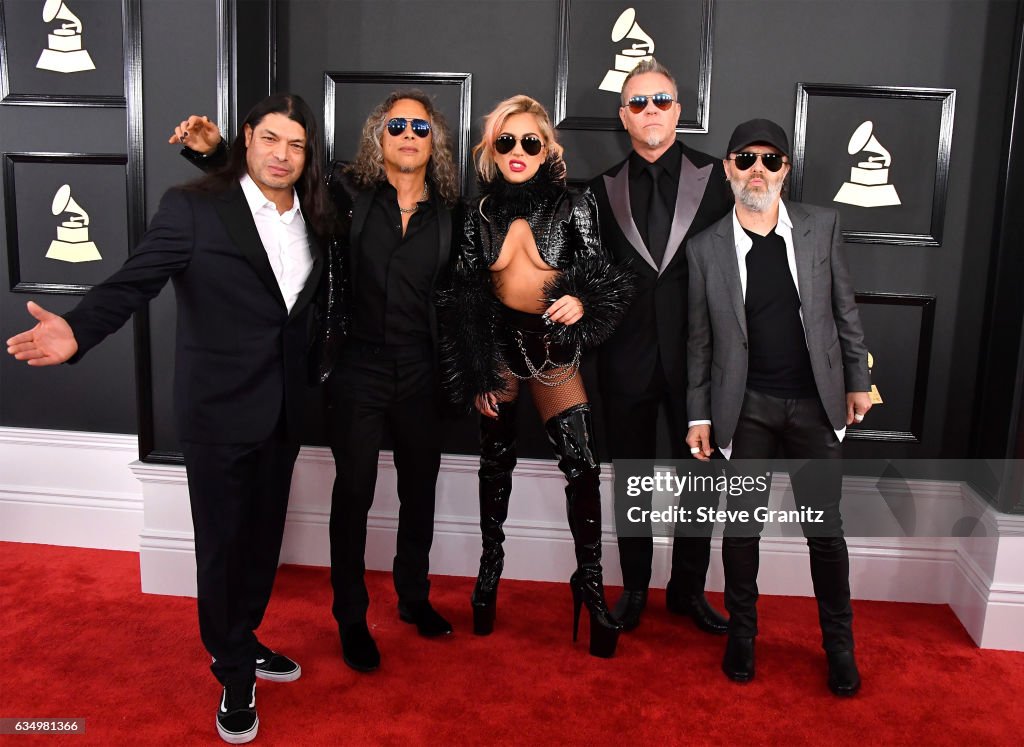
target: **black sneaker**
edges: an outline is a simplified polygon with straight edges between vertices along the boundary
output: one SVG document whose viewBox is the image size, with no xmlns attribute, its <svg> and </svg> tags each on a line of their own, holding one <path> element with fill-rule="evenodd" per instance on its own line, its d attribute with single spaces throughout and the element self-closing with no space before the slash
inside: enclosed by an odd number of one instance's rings
<svg viewBox="0 0 1024 747">
<path fill-rule="evenodd" d="M 289 682 L 297 680 L 301 675 L 301 668 L 299 664 L 282 654 L 273 651 L 262 644 L 258 644 L 258 648 L 255 673 L 257 678 L 279 682 Z"/>
<path fill-rule="evenodd" d="M 226 742 L 232 744 L 242 744 L 250 742 L 256 737 L 259 724 L 255 702 L 255 682 L 250 685 L 229 684 L 224 687 L 217 714 L 217 730 L 220 737 Z"/>
</svg>

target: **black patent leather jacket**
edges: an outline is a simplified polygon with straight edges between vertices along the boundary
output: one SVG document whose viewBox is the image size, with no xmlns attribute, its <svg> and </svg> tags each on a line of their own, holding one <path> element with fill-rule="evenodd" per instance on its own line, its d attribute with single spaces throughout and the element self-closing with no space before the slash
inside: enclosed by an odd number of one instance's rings
<svg viewBox="0 0 1024 747">
<path fill-rule="evenodd" d="M 504 389 L 503 365 L 494 332 L 501 323 L 500 303 L 494 293 L 490 268 L 498 258 L 511 222 L 523 217 L 531 228 L 541 259 L 559 272 L 542 289 L 548 304 L 567 294 L 582 301 L 585 315 L 574 325 L 553 324 L 550 334 L 554 342 L 588 348 L 598 345 L 609 337 L 629 306 L 633 293 L 633 273 L 612 263 L 601 245 L 596 201 L 589 189 L 578 190 L 565 187 L 564 181 L 552 177 L 547 166 L 525 185 L 510 185 L 499 177 L 493 183 L 481 185 L 482 196 L 466 205 L 461 239 L 449 288 L 440 295 L 441 313 L 440 355 L 444 389 L 452 402 L 468 406 L 477 394 Z"/>
</svg>

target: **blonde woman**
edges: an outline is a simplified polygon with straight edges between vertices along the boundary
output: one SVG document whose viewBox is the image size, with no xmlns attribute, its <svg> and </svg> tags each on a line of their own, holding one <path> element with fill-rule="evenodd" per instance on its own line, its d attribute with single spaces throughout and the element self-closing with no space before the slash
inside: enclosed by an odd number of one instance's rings
<svg viewBox="0 0 1024 747">
<path fill-rule="evenodd" d="M 579 371 L 581 352 L 607 338 L 626 309 L 632 290 L 631 275 L 611 265 L 600 244 L 595 201 L 590 192 L 567 189 L 565 163 L 547 112 L 537 101 L 521 94 L 502 101 L 485 119 L 482 139 L 474 148 L 481 195 L 467 206 L 463 237 L 450 289 L 444 297 L 441 347 L 446 387 L 452 399 L 480 411 L 480 501 L 483 548 L 478 579 L 472 595 L 475 634 L 491 634 L 496 614 L 497 588 L 503 564 L 503 523 L 506 517 L 516 456 L 516 406 L 521 385 L 528 387 L 568 483 L 566 489 L 568 520 L 575 544 L 577 567 L 570 580 L 574 603 L 573 636 L 576 640 L 581 605 L 586 605 L 590 618 L 590 654 L 603 657 L 613 656 L 621 626 L 609 612 L 604 595 L 601 564 L 601 519 L 599 475 L 589 401 Z"/>
</svg>

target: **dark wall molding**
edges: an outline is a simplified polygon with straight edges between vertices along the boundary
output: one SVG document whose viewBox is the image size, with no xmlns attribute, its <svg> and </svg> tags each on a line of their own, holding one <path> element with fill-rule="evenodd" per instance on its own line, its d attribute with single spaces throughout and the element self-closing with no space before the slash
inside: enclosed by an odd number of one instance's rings
<svg viewBox="0 0 1024 747">
<path fill-rule="evenodd" d="M 559 0 L 558 49 L 556 79 L 556 92 L 552 116 L 554 125 L 559 129 L 582 130 L 603 130 L 618 131 L 622 130 L 621 122 L 618 117 L 573 116 L 567 112 L 567 104 L 570 70 L 570 49 L 572 17 L 572 0 Z M 684 106 L 684 112 L 692 112 L 692 116 L 682 116 L 675 130 L 681 133 L 707 133 L 709 125 L 711 75 L 712 65 L 714 0 L 701 0 L 701 20 L 696 91 L 697 99 L 692 106 Z M 577 0 L 577 6 L 585 6 L 584 2 Z M 659 57 L 655 49 L 655 58 Z M 624 10 L 628 3 L 623 3 Z"/>
<path fill-rule="evenodd" d="M 129 106 L 130 91 L 133 72 L 137 72 L 141 57 L 141 0 L 121 0 L 123 21 L 123 72 L 125 84 L 125 94 L 112 96 L 92 95 L 11 94 L 8 61 L 7 38 L 4 5 L 0 2 L 0 104 L 29 106 L 94 107 L 124 108 Z"/>
<path fill-rule="evenodd" d="M 921 323 L 917 343 L 916 366 L 914 375 L 913 394 L 909 430 L 877 430 L 861 428 L 847 429 L 847 436 L 850 440 L 861 441 L 920 443 L 923 432 L 934 330 L 936 299 L 934 295 L 879 292 L 857 292 L 856 297 L 857 304 L 871 304 L 902 307 L 911 306 L 921 308 Z"/>
<path fill-rule="evenodd" d="M 129 168 L 129 157 L 122 153 L 98 154 L 42 152 L 8 152 L 3 154 L 3 190 L 5 205 L 8 254 L 8 268 L 11 292 L 33 294 L 84 295 L 93 285 L 65 283 L 52 283 L 25 281 L 21 279 L 15 176 L 15 164 L 22 163 L 124 165 L 125 169 L 125 182 L 128 213 L 128 234 L 131 244 L 135 243 L 131 237 L 142 233 L 144 217 L 133 203 L 137 203 L 141 196 L 132 194 Z"/>
<path fill-rule="evenodd" d="M 325 150 L 328 164 L 335 159 L 334 143 L 336 130 L 335 112 L 338 85 L 351 84 L 384 84 L 396 90 L 415 88 L 428 88 L 432 86 L 457 86 L 459 90 L 459 113 L 456 121 L 451 123 L 454 153 L 457 158 L 462 190 L 472 183 L 470 176 L 471 159 L 469 155 L 469 141 L 471 124 L 472 74 L 460 72 L 393 72 L 325 71 L 324 76 L 324 118 Z M 359 111 L 358 115 L 361 119 L 367 114 Z"/>
<path fill-rule="evenodd" d="M 941 119 L 936 154 L 935 176 L 932 193 L 932 207 L 929 233 L 917 234 L 843 230 L 843 237 L 846 242 L 912 246 L 941 246 L 945 220 L 952 136 L 953 132 L 956 90 L 952 89 L 909 87 L 797 83 L 796 111 L 793 135 L 793 168 L 790 178 L 790 193 L 796 201 L 802 197 L 809 99 L 814 96 L 838 96 L 845 97 L 941 101 Z"/>
</svg>

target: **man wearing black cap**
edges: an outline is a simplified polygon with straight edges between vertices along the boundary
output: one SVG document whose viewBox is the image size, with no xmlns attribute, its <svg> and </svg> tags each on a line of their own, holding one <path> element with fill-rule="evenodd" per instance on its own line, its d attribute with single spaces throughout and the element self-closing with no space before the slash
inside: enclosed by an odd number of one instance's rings
<svg viewBox="0 0 1024 747">
<path fill-rule="evenodd" d="M 737 126 L 730 140 L 724 166 L 736 203 L 731 213 L 687 244 L 689 268 L 688 411 L 691 418 L 687 442 L 696 458 L 707 461 L 713 451 L 709 424 L 714 424 L 717 447 L 730 459 L 771 459 L 780 452 L 788 459 L 810 460 L 807 467 L 791 475 L 797 506 L 816 509 L 802 525 L 810 551 L 811 572 L 829 670 L 828 685 L 836 695 L 854 695 L 861 683 L 854 659 L 848 557 L 839 510 L 842 476 L 838 461 L 846 426 L 861 421 L 871 406 L 867 354 L 852 285 L 840 247 L 842 242 L 837 211 L 781 200 L 782 185 L 790 170 L 788 138 L 782 128 L 770 120 L 754 119 Z M 726 606 L 730 614 L 729 635 L 722 667 L 729 678 L 742 683 L 754 677 L 754 637 L 757 633 L 757 577 L 760 523 L 743 527 L 727 527 L 723 543 Z"/>
</svg>

